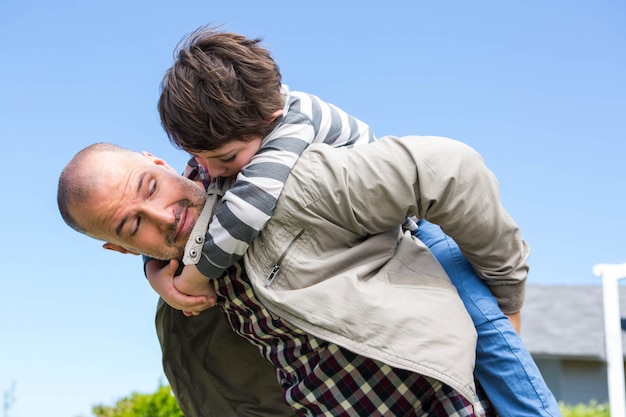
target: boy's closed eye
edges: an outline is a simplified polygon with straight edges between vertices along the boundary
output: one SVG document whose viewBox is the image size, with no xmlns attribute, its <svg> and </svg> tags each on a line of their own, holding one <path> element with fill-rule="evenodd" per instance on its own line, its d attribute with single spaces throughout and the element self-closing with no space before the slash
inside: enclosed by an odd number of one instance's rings
<svg viewBox="0 0 626 417">
<path fill-rule="evenodd" d="M 227 158 L 222 158 L 221 161 L 225 163 L 233 162 L 237 157 L 237 155 L 236 153 L 231 156 Z"/>
</svg>

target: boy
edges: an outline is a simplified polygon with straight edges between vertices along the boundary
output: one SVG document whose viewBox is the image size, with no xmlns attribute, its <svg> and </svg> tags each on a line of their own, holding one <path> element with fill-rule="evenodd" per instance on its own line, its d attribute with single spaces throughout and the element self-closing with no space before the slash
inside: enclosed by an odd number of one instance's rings
<svg viewBox="0 0 626 417">
<path fill-rule="evenodd" d="M 280 73 L 268 51 L 259 46 L 259 40 L 251 40 L 239 35 L 202 28 L 190 35 L 179 50 L 175 64 L 167 73 L 163 81 L 159 109 L 163 126 L 173 144 L 193 154 L 200 165 L 208 170 L 209 177 L 227 177 L 238 175 L 235 184 L 223 197 L 223 204 L 210 224 L 200 251 L 185 254 L 186 266 L 180 276 L 175 278 L 175 285 L 182 293 L 214 295 L 207 277 L 218 279 L 224 270 L 240 258 L 271 216 L 283 184 L 300 153 L 311 143 L 322 142 L 337 146 L 351 146 L 374 141 L 374 136 L 365 124 L 313 96 L 290 91 L 280 84 Z M 522 378 L 538 373 L 524 348 L 511 356 L 505 340 L 492 338 L 494 344 L 482 363 L 479 355 L 476 371 L 487 369 L 484 380 L 478 378 L 501 415 L 524 415 L 515 411 L 515 403 L 528 404 L 525 396 L 534 397 L 537 393 L 524 391 L 501 394 L 510 382 L 489 364 L 495 363 L 488 355 L 496 355 L 501 365 L 508 354 L 514 365 L 512 375 Z M 163 268 L 164 264 L 151 259 L 146 266 L 146 272 L 153 288 L 163 296 L 164 290 L 159 287 L 162 275 L 171 275 L 170 269 Z M 514 300 L 511 304 L 500 307 L 517 319 L 523 299 L 523 283 L 510 287 L 507 296 Z M 462 287 L 464 280 L 472 281 L 474 272 L 470 269 L 456 270 L 457 279 L 453 278 L 467 306 L 473 306 L 472 292 Z M 473 319 L 485 322 L 480 310 L 468 307 Z M 501 287 L 489 287 L 494 292 L 501 292 Z M 544 415 L 545 410 L 537 410 L 535 415 Z M 449 268 L 448 273 L 452 277 L 456 272 Z M 510 332 L 507 337 L 518 338 Z M 514 344 L 522 346 L 517 339 Z"/>
<path fill-rule="evenodd" d="M 269 52 L 259 44 L 260 40 L 251 40 L 237 34 L 217 31 L 204 26 L 191 34 L 179 49 L 176 62 L 167 72 L 162 83 L 162 91 L 158 106 L 163 126 L 173 144 L 193 154 L 199 163 L 207 169 L 210 178 L 237 176 L 237 182 L 223 197 L 223 207 L 208 228 L 201 257 L 199 253 L 190 263 L 198 265 L 185 267 L 181 276 L 181 281 L 198 270 L 208 278 L 219 278 L 226 268 L 234 264 L 240 258 L 271 216 L 285 180 L 301 152 L 311 143 L 322 142 L 337 146 L 352 146 L 376 140 L 368 126 L 332 105 L 328 104 L 309 94 L 289 91 L 288 87 L 281 84 L 281 75 Z M 150 280 L 152 268 L 148 267 Z"/>
</svg>

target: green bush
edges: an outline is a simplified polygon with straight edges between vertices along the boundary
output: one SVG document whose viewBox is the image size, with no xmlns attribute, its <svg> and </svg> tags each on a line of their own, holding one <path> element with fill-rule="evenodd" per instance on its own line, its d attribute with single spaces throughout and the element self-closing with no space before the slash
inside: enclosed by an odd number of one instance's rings
<svg viewBox="0 0 626 417">
<path fill-rule="evenodd" d="M 92 411 L 95 417 L 184 417 L 173 395 L 169 386 L 164 385 L 160 385 L 155 393 L 149 394 L 133 393 L 129 396 L 118 400 L 114 406 L 108 406 L 100 404 L 93 407 Z M 563 403 L 558 403 L 563 417 L 610 417 L 610 412 L 608 403 L 598 403 L 592 400 L 589 404 L 567 405 Z"/>
<path fill-rule="evenodd" d="M 129 397 L 122 398 L 112 407 L 104 405 L 97 405 L 92 408 L 93 414 L 97 417 L 184 417 L 173 395 L 169 386 L 160 385 L 156 392 L 151 394 L 132 393 Z"/>
<path fill-rule="evenodd" d="M 610 411 L 608 403 L 601 404 L 594 401 L 592 401 L 588 404 L 568 405 L 562 403 L 558 403 L 563 417 L 610 417 Z"/>
</svg>

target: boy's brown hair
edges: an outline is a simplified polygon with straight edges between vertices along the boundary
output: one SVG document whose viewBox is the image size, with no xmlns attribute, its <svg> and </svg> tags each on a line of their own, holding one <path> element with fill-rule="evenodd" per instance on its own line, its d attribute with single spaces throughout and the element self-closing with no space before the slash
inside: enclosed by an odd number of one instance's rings
<svg viewBox="0 0 626 417">
<path fill-rule="evenodd" d="M 218 30 L 205 25 L 193 32 L 179 43 L 174 53 L 175 61 L 162 80 L 158 108 L 162 124 L 173 146 L 190 152 L 216 149 L 233 140 L 250 140 L 252 135 L 263 137 L 270 133 L 274 126 L 270 121 L 273 113 L 283 108 L 283 99 L 280 93 L 281 75 L 278 67 L 268 50 L 260 45 L 261 39 L 250 39 L 238 34 Z"/>
</svg>

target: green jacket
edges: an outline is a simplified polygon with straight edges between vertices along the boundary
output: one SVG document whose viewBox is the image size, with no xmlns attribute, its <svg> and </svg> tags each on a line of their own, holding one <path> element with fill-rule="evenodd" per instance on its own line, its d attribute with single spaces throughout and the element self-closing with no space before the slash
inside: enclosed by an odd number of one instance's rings
<svg viewBox="0 0 626 417">
<path fill-rule="evenodd" d="M 185 417 L 296 417 L 295 412 L 284 402 L 282 391 L 278 384 L 274 369 L 270 363 L 261 357 L 257 349 L 233 332 L 220 311 L 216 308 L 206 310 L 196 317 L 187 317 L 160 300 L 157 308 L 156 319 L 157 334 L 161 345 L 164 371 L 174 394 Z"/>
</svg>

